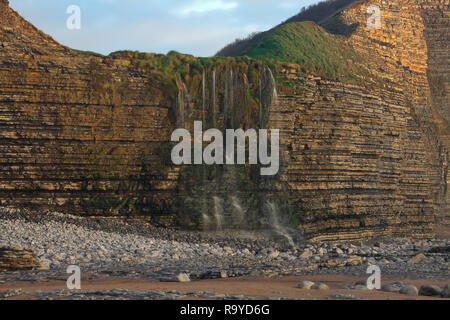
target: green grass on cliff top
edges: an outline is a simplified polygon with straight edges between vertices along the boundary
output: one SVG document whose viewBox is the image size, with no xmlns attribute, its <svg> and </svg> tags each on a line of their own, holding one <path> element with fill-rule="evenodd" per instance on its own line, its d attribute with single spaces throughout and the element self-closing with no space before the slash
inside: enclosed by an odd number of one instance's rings
<svg viewBox="0 0 450 320">
<path fill-rule="evenodd" d="M 357 58 L 355 52 L 347 45 L 342 37 L 334 35 L 329 33 L 321 27 L 312 22 L 301 22 L 299 23 L 291 23 L 284 25 L 277 29 L 270 35 L 257 44 L 249 48 L 240 55 L 263 60 L 271 60 L 286 63 L 298 64 L 304 73 L 320 76 L 327 79 L 334 80 L 347 81 L 356 80 L 360 70 L 356 70 L 351 61 Z"/>
<path fill-rule="evenodd" d="M 167 55 L 132 51 L 119 51 L 111 53 L 108 57 L 115 59 L 127 59 L 132 61 L 133 67 L 139 71 L 157 70 L 168 76 L 185 75 L 196 69 L 200 70 L 211 65 L 241 63 L 254 63 L 258 61 L 270 66 L 277 78 L 277 66 L 287 63 L 299 65 L 303 74 L 319 76 L 324 79 L 359 84 L 366 76 L 361 68 L 357 68 L 354 61 L 361 60 L 341 36 L 331 34 L 313 22 L 294 22 L 279 27 L 271 34 L 236 57 L 222 57 L 198 58 L 193 56 L 171 51 Z M 95 56 L 95 53 L 73 50 L 74 53 L 80 56 Z"/>
</svg>

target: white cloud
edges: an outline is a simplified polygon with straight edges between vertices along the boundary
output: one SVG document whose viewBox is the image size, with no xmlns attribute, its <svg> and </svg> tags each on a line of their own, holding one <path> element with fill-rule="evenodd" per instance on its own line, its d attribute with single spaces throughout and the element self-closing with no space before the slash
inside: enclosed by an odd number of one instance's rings
<svg viewBox="0 0 450 320">
<path fill-rule="evenodd" d="M 230 2 L 221 0 L 195 0 L 189 5 L 184 7 L 177 12 L 181 15 L 187 16 L 194 13 L 204 13 L 214 11 L 226 11 L 234 9 L 238 7 L 238 3 L 233 1 L 234 2 Z"/>
</svg>

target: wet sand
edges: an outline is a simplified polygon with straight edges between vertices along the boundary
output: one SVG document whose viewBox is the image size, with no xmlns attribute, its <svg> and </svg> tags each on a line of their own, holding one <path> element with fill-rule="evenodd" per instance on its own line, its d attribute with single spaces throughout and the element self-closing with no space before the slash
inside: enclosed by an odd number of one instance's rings
<svg viewBox="0 0 450 320">
<path fill-rule="evenodd" d="M 194 281 L 187 283 L 169 283 L 140 281 L 116 278 L 107 280 L 89 281 L 82 281 L 82 290 L 87 291 L 122 289 L 138 292 L 149 291 L 160 291 L 165 292 L 174 291 L 181 292 L 204 291 L 232 295 L 240 295 L 257 299 L 277 298 L 317 300 L 336 299 L 335 295 L 350 295 L 360 299 L 379 300 L 403 300 L 407 299 L 428 300 L 450 300 L 439 298 L 406 295 L 376 291 L 351 290 L 345 289 L 345 285 L 367 280 L 362 278 L 334 275 L 310 275 L 306 276 L 265 278 L 241 278 Z M 47 291 L 66 289 L 66 283 L 62 281 L 51 281 L 42 283 L 28 282 L 21 282 L 0 284 L 0 292 L 13 289 L 21 289 L 25 292 L 36 290 Z M 303 290 L 295 288 L 303 280 L 308 280 L 316 282 L 323 282 L 329 286 L 331 290 Z M 401 280 L 405 283 L 409 283 L 419 287 L 423 285 L 437 285 L 441 287 L 448 283 L 436 282 L 429 280 Z M 28 300 L 31 296 L 22 295 L 9 298 L 13 300 Z M 393 279 L 384 279 L 383 284 L 393 283 L 398 280 Z"/>
</svg>

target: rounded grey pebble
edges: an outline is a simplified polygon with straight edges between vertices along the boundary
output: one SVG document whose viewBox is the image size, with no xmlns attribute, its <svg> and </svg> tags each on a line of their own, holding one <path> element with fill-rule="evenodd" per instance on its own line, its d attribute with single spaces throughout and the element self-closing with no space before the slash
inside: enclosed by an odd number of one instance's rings
<svg viewBox="0 0 450 320">
<path fill-rule="evenodd" d="M 407 285 L 403 287 L 402 287 L 399 292 L 401 294 L 409 295 L 414 296 L 418 296 L 418 292 L 419 294 L 417 287 L 416 287 L 412 285 Z"/>
<path fill-rule="evenodd" d="M 321 283 L 317 283 L 315 284 L 310 288 L 313 290 L 327 290 L 331 289 L 325 284 Z"/>
<path fill-rule="evenodd" d="M 310 290 L 315 284 L 314 282 L 308 281 L 302 281 L 297 287 L 297 288 L 305 290 Z"/>
<path fill-rule="evenodd" d="M 396 284 L 390 284 L 383 286 L 381 289 L 382 291 L 387 292 L 394 293 L 398 293 L 402 287 Z"/>
</svg>

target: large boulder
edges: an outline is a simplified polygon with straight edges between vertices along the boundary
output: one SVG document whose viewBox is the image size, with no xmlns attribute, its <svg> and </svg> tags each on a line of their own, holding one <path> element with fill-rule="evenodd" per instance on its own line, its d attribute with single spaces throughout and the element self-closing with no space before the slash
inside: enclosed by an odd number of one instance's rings
<svg viewBox="0 0 450 320">
<path fill-rule="evenodd" d="M 419 293 L 420 296 L 440 296 L 442 292 L 442 291 L 438 286 L 432 285 L 425 285 L 420 288 Z"/>
<path fill-rule="evenodd" d="M 441 293 L 442 297 L 445 298 L 450 298 L 450 284 L 449 284 L 445 286 Z"/>
<path fill-rule="evenodd" d="M 330 289 L 327 284 L 321 283 L 316 283 L 310 288 L 313 290 L 328 290 Z"/>
<path fill-rule="evenodd" d="M 399 292 L 401 294 L 413 296 L 418 296 L 418 288 L 413 285 L 406 285 L 400 289 Z"/>
</svg>

